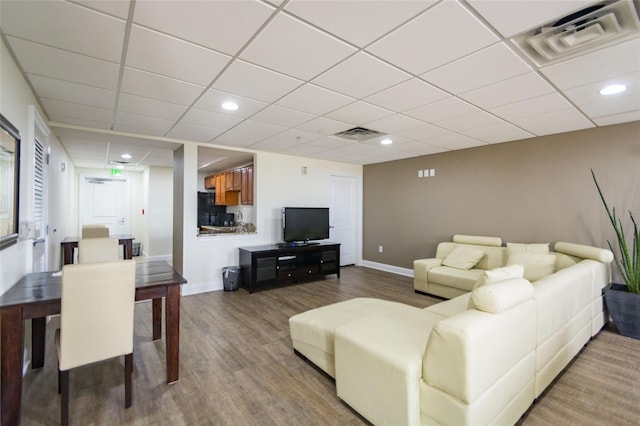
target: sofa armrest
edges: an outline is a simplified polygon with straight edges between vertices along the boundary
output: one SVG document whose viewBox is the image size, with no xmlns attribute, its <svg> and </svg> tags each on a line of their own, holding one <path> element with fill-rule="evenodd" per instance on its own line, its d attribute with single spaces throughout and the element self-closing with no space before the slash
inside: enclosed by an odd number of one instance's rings
<svg viewBox="0 0 640 426">
<path fill-rule="evenodd" d="M 413 270 L 414 274 L 414 289 L 419 291 L 428 292 L 428 274 L 429 270 L 442 264 L 442 259 L 438 258 L 430 258 L 428 259 L 422 259 L 414 260 L 414 266 Z"/>
<path fill-rule="evenodd" d="M 419 387 L 422 371 L 422 355 L 430 332 L 441 316 L 418 310 L 398 319 L 382 315 L 371 315 L 338 327 L 335 336 L 336 391 L 339 397 L 373 424 L 420 425 Z"/>
</svg>

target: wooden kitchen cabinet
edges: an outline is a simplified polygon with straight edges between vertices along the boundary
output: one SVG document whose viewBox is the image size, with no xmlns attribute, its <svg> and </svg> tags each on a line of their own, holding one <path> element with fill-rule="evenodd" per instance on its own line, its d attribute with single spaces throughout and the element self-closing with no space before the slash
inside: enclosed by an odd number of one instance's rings
<svg viewBox="0 0 640 426">
<path fill-rule="evenodd" d="M 240 169 L 241 175 L 240 203 L 243 205 L 254 205 L 254 186 L 253 165 L 249 165 Z"/>
<path fill-rule="evenodd" d="M 225 172 L 225 191 L 241 191 L 241 169 L 230 170 Z"/>
<path fill-rule="evenodd" d="M 211 189 L 215 188 L 215 175 L 213 175 L 205 177 L 204 185 L 205 189 Z"/>
</svg>

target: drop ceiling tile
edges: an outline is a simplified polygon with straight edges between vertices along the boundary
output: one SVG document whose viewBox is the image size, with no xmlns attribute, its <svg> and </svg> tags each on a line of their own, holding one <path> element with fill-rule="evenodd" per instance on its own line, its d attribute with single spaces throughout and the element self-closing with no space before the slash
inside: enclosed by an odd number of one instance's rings
<svg viewBox="0 0 640 426">
<path fill-rule="evenodd" d="M 204 91 L 204 87 L 190 83 L 127 67 L 125 67 L 122 83 L 122 92 L 165 102 L 188 106 Z"/>
<path fill-rule="evenodd" d="M 368 51 L 414 74 L 420 74 L 459 58 L 496 42 L 498 38 L 464 7 L 459 2 L 447 1 L 439 4 L 368 47 Z"/>
<path fill-rule="evenodd" d="M 592 120 L 599 126 L 604 126 L 622 123 L 634 121 L 640 121 L 640 111 L 633 111 L 629 112 L 605 116 L 597 117 Z"/>
<path fill-rule="evenodd" d="M 233 117 L 248 118 L 269 105 L 267 103 L 239 96 L 234 94 L 212 89 L 208 89 L 194 105 L 195 107 L 206 110 L 219 113 Z M 238 109 L 234 111 L 224 110 L 221 105 L 226 102 L 233 102 L 238 105 Z"/>
<path fill-rule="evenodd" d="M 319 139 L 314 140 L 309 143 L 311 145 L 322 147 L 326 149 L 335 149 L 347 146 L 357 142 L 349 140 L 340 137 L 332 136 L 327 136 Z"/>
<path fill-rule="evenodd" d="M 461 131 L 467 129 L 503 123 L 501 119 L 495 117 L 484 111 L 478 111 L 473 113 L 453 117 L 434 123 L 439 126 L 454 131 Z"/>
<path fill-rule="evenodd" d="M 158 118 L 122 112 L 118 112 L 113 128 L 120 131 L 127 131 L 144 134 L 149 134 L 155 136 L 163 136 L 169 131 L 174 123 L 174 121 L 164 120 Z"/>
<path fill-rule="evenodd" d="M 5 34 L 40 43 L 65 50 L 116 63 L 120 61 L 124 37 L 125 21 L 68 2 L 58 1 L 3 1 L 2 7 L 1 22 L 2 29 Z M 73 25 L 68 24 L 73 21 Z"/>
<path fill-rule="evenodd" d="M 191 141 L 202 142 L 207 142 L 220 135 L 223 131 L 208 127 L 200 126 L 180 121 L 167 135 L 168 137 Z"/>
<path fill-rule="evenodd" d="M 498 43 L 421 75 L 420 77 L 429 82 L 454 94 L 462 93 L 532 71 L 530 67 L 504 43 Z"/>
<path fill-rule="evenodd" d="M 407 80 L 412 77 L 404 72 L 379 60 L 368 54 L 360 52 L 328 71 L 313 80 L 313 83 L 318 85 L 355 98 L 363 98 L 372 94 L 378 92 L 403 81 Z"/>
<path fill-rule="evenodd" d="M 447 98 L 449 94 L 418 78 L 412 78 L 382 91 L 367 97 L 363 100 L 367 102 L 393 111 L 402 112 L 416 108 L 423 105 Z"/>
<path fill-rule="evenodd" d="M 355 101 L 355 99 L 323 88 L 312 84 L 307 83 L 278 101 L 276 104 L 293 109 L 317 115 L 322 115 L 342 107 Z"/>
<path fill-rule="evenodd" d="M 300 21 L 290 16 L 279 14 L 251 43 L 241 55 L 241 59 L 304 80 L 308 80 L 316 76 L 355 52 L 355 48 Z M 314 52 L 310 56 L 309 52 Z"/>
<path fill-rule="evenodd" d="M 108 14 L 126 20 L 128 16 L 130 1 L 112 0 L 69 0 L 73 3 L 76 3 Z"/>
<path fill-rule="evenodd" d="M 506 80 L 464 93 L 458 96 L 484 109 L 489 109 L 554 92 L 554 88 L 534 72 L 532 72 Z"/>
<path fill-rule="evenodd" d="M 255 144 L 251 145 L 251 149 L 259 150 L 260 151 L 279 152 L 300 145 L 297 141 L 283 140 L 276 137 L 274 137 L 259 142 Z"/>
<path fill-rule="evenodd" d="M 303 131 L 313 133 L 324 136 L 328 136 L 342 131 L 347 130 L 353 126 L 344 122 L 333 120 L 327 118 L 321 117 L 317 118 L 302 124 L 296 127 L 296 128 Z"/>
<path fill-rule="evenodd" d="M 502 118 L 510 121 L 514 119 L 534 116 L 554 111 L 572 108 L 572 105 L 559 93 L 554 92 L 548 94 L 508 104 L 490 109 L 490 112 Z"/>
<path fill-rule="evenodd" d="M 56 100 L 44 98 L 41 98 L 42 104 L 48 115 L 54 116 L 75 117 L 78 119 L 100 123 L 111 124 L 113 120 L 113 111 L 110 109 L 106 109 Z"/>
<path fill-rule="evenodd" d="M 277 134 L 277 138 L 287 141 L 294 141 L 298 143 L 309 143 L 317 140 L 322 138 L 323 136 L 315 133 L 307 132 L 303 130 L 297 129 L 290 129 L 278 135 Z"/>
<path fill-rule="evenodd" d="M 561 89 L 575 87 L 610 79 L 640 71 L 640 37 L 632 40 L 571 59 L 541 69 L 542 73 L 553 83 Z"/>
<path fill-rule="evenodd" d="M 449 98 L 413 109 L 405 112 L 406 115 L 423 121 L 429 123 L 436 123 L 454 117 L 470 114 L 478 111 L 479 109 L 459 99 L 450 96 Z"/>
<path fill-rule="evenodd" d="M 69 124 L 79 126 L 87 127 L 97 129 L 110 129 L 112 124 L 111 120 L 107 121 L 100 121 L 88 120 L 80 118 L 61 115 L 53 114 L 45 110 L 47 115 L 50 121 L 53 122 Z"/>
<path fill-rule="evenodd" d="M 309 114 L 275 105 L 271 105 L 251 117 L 250 119 L 289 128 L 297 126 L 312 119 L 316 116 Z"/>
<path fill-rule="evenodd" d="M 490 125 L 465 129 L 460 131 L 460 133 L 478 140 L 489 143 L 499 143 L 518 140 L 535 137 L 535 135 L 510 124 L 505 122 L 499 122 Z"/>
<path fill-rule="evenodd" d="M 427 140 L 427 139 L 448 133 L 448 130 L 435 126 L 428 124 L 423 124 L 421 126 L 406 130 L 395 133 L 399 136 L 410 140 L 421 141 Z"/>
<path fill-rule="evenodd" d="M 594 127 L 593 123 L 589 121 L 586 117 L 574 108 L 554 111 L 529 117 L 525 117 L 511 120 L 512 123 L 538 136 L 560 133 L 589 128 Z"/>
<path fill-rule="evenodd" d="M 436 1 L 374 1 L 302 1 L 294 0 L 287 3 L 286 10 L 314 24 L 319 26 L 345 40 L 361 47 L 365 46 L 435 3 Z"/>
<path fill-rule="evenodd" d="M 212 143 L 217 144 L 234 147 L 246 147 L 254 144 L 266 138 L 266 137 L 258 135 L 241 132 L 235 129 L 231 129 L 211 141 Z"/>
<path fill-rule="evenodd" d="M 258 135 L 261 139 L 265 139 L 281 133 L 287 130 L 287 128 L 257 121 L 248 119 L 238 124 L 232 129 L 242 133 Z"/>
<path fill-rule="evenodd" d="M 303 82 L 276 72 L 241 61 L 234 61 L 231 65 L 214 84 L 212 88 L 226 92 L 234 93 L 252 99 L 268 102 L 273 102 L 300 86 Z"/>
<path fill-rule="evenodd" d="M 415 141 L 410 141 L 405 143 L 399 148 L 403 151 L 408 152 L 415 155 L 429 155 L 438 153 L 446 151 L 446 150 L 440 147 L 436 147 L 432 145 L 423 142 Z"/>
<path fill-rule="evenodd" d="M 360 101 L 353 103 L 327 114 L 326 117 L 328 118 L 347 123 L 351 123 L 355 125 L 361 125 L 392 115 L 394 112 Z"/>
<path fill-rule="evenodd" d="M 366 123 L 365 127 L 389 134 L 398 132 L 418 127 L 426 123 L 401 114 L 395 114 L 381 119 Z"/>
<path fill-rule="evenodd" d="M 225 131 L 235 126 L 241 122 L 242 118 L 233 116 L 195 108 L 190 108 L 188 112 L 182 118 L 180 122 L 186 124 L 216 129 L 220 131 L 220 132 Z"/>
<path fill-rule="evenodd" d="M 132 27 L 127 53 L 126 64 L 130 67 L 197 84 L 204 86 L 208 86 L 230 60 L 230 56 L 154 31 L 136 25 Z M 192 64 L 192 66 L 185 66 L 185 64 Z"/>
<path fill-rule="evenodd" d="M 465 149 L 480 146 L 487 145 L 486 143 L 461 134 L 451 132 L 433 138 L 429 138 L 426 142 L 435 146 L 450 150 Z"/>
<path fill-rule="evenodd" d="M 187 3 L 180 1 L 137 1 L 135 7 L 134 22 L 142 25 L 230 55 L 235 55 L 247 42 L 255 32 L 270 16 L 274 9 L 263 3 L 252 1 L 192 1 Z"/>
<path fill-rule="evenodd" d="M 299 144 L 293 146 L 289 148 L 283 149 L 282 152 L 284 154 L 299 156 L 313 157 L 319 153 L 327 150 L 326 148 L 315 145 L 307 144 Z"/>
<path fill-rule="evenodd" d="M 592 118 L 628 112 L 636 110 L 640 110 L 640 72 L 638 72 L 607 81 L 603 84 L 595 83 L 566 90 L 565 93 L 571 101 L 587 115 Z M 605 96 L 599 93 L 601 87 L 614 83 L 623 84 L 628 87 L 626 91 L 618 94 Z"/>
<path fill-rule="evenodd" d="M 103 89 L 97 87 L 84 85 L 41 76 L 33 74 L 28 74 L 29 80 L 40 97 L 93 106 L 100 108 L 108 109 L 113 108 L 115 101 L 115 91 Z"/>
<path fill-rule="evenodd" d="M 118 112 L 122 112 L 140 115 L 155 117 L 166 120 L 176 121 L 186 110 L 186 106 L 165 102 L 125 93 L 123 93 L 119 96 L 118 105 Z"/>
<path fill-rule="evenodd" d="M 481 0 L 468 0 L 471 6 L 477 10 L 485 19 L 506 37 L 522 32 L 546 23 L 549 21 L 556 21 L 560 18 L 594 3 L 593 0 L 581 0 L 561 1 L 553 0 L 531 1 L 503 1 Z"/>
<path fill-rule="evenodd" d="M 66 51 L 11 37 L 7 37 L 11 46 L 23 69 L 27 73 L 34 74 L 66 81 L 112 90 L 116 90 L 119 68 L 117 64 Z"/>
</svg>

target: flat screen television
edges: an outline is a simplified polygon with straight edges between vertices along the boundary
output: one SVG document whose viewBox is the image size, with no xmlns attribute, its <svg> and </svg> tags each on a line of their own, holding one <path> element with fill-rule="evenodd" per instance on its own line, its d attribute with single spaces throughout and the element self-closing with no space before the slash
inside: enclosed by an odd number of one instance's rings
<svg viewBox="0 0 640 426">
<path fill-rule="evenodd" d="M 313 207 L 285 207 L 282 214 L 283 232 L 283 240 L 288 243 L 308 243 L 309 241 L 329 239 L 329 208 Z"/>
</svg>

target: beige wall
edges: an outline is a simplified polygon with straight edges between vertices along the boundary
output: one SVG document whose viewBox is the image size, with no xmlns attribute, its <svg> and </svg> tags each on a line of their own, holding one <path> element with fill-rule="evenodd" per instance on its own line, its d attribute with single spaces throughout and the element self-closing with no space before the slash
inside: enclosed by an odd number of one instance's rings
<svg viewBox="0 0 640 426">
<path fill-rule="evenodd" d="M 623 124 L 482 147 L 366 166 L 363 171 L 364 195 L 363 260 L 410 269 L 415 258 L 433 257 L 438 242 L 449 239 L 456 233 L 499 236 L 506 242 L 546 242 L 567 241 L 607 247 L 606 239 L 615 240 L 590 174 L 591 167 L 595 171 L 608 203 L 620 212 L 632 211 L 640 217 L 640 121 Z M 433 169 L 435 177 L 418 178 L 418 169 Z M 377 251 L 382 244 L 384 252 Z"/>
</svg>

